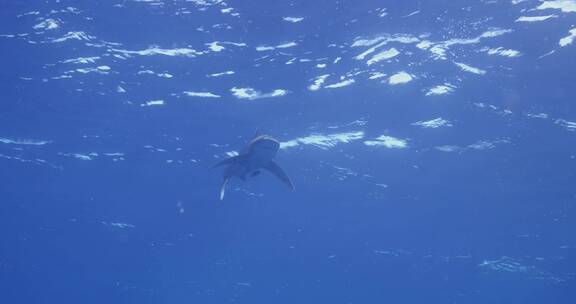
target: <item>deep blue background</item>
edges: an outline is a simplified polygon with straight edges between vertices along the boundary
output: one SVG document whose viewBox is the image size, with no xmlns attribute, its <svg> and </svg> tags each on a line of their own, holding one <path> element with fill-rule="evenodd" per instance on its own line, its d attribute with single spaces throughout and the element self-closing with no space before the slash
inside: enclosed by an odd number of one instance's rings
<svg viewBox="0 0 576 304">
<path fill-rule="evenodd" d="M 500 303 L 574 303 L 576 266 L 575 205 L 576 131 L 563 123 L 576 120 L 574 45 L 559 48 L 558 41 L 573 27 L 576 13 L 553 10 L 526 12 L 542 2 L 530 0 L 514 5 L 509 1 L 296 1 L 231 1 L 204 6 L 185 1 L 7 1 L 0 3 L 0 36 L 0 44 L 0 212 L 0 303 Z M 247 182 L 234 180 L 224 201 L 218 201 L 219 173 L 209 167 L 230 152 L 241 148 L 258 128 L 284 142 L 310 136 L 364 131 L 362 139 L 327 147 L 307 144 L 281 150 L 277 158 L 296 184 L 297 192 L 290 192 L 267 173 Z M 401 33 L 436 41 L 475 37 L 494 28 L 509 29 L 513 32 L 475 44 L 450 47 L 447 60 L 438 60 L 410 45 L 390 43 L 403 53 L 396 59 L 369 67 L 352 58 L 368 48 L 351 48 L 354 39 Z M 358 75 L 354 85 L 338 89 L 307 90 L 315 77 L 330 73 L 330 84 L 350 72 L 381 71 L 389 75 L 404 70 L 415 76 L 414 81 L 396 87 Z M 190 48 L 207 52 L 194 58 L 157 55 L 117 59 L 115 49 L 138 51 L 155 46 L 165 49 Z M 290 91 L 286 96 L 248 100 L 233 97 L 231 87 L 251 87 L 266 93 L 280 88 Z M 363 142 L 383 135 L 407 139 L 407 149 L 366 146 Z M 478 51 L 484 46 L 518 49 L 523 55 L 512 59 Z M 447 118 L 454 126 L 427 130 L 410 124 L 439 117 Z M 451 95 L 425 96 L 428 88 L 448 82 L 457 86 Z M 107 65 L 111 73 L 69 73 L 70 79 L 52 79 L 72 70 Z M 514 22 L 519 16 L 555 14 L 559 17 L 536 23 Z M 246 47 L 225 46 L 223 52 L 211 52 L 205 44 L 215 41 L 245 43 Z M 276 45 L 295 40 L 297 47 L 265 52 L 255 51 L 259 45 Z M 292 58 L 326 59 L 327 69 L 315 68 L 316 62 L 285 65 Z M 72 31 L 83 31 L 93 39 L 52 42 Z M 452 62 L 462 62 L 488 71 L 484 76 L 462 71 Z M 212 92 L 223 97 L 215 99 L 184 97 L 182 91 Z M 95 64 L 64 64 L 65 59 L 100 56 Z M 34 25 L 51 18 L 59 21 L 58 29 L 33 29 Z M 137 73 L 143 70 L 173 74 L 171 79 Z M 469 146 L 480 141 L 492 142 L 493 148 L 474 149 Z M 235 75 L 206 78 L 206 74 L 235 70 Z M 458 145 L 458 152 L 441 152 L 436 146 Z M 299 24 L 281 20 L 287 16 L 305 17 Z M 166 102 L 161 106 L 140 106 L 158 98 Z M 80 160 L 73 155 L 95 153 L 91 160 Z M 381 19 L 374 10 L 386 7 L 389 14 Z M 230 6 L 239 17 L 220 12 Z M 546 113 L 546 118 L 531 118 L 531 114 Z M 215 24 L 227 24 L 231 29 L 211 27 Z M 61 11 L 73 6 L 78 13 Z M 118 85 L 128 92 L 117 93 Z"/>
</svg>

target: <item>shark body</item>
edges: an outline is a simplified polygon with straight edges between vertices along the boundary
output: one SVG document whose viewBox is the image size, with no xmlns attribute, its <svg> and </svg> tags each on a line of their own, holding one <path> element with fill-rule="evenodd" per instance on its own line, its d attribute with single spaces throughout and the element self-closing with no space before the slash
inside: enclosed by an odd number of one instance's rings
<svg viewBox="0 0 576 304">
<path fill-rule="evenodd" d="M 237 177 L 245 181 L 249 177 L 253 177 L 259 174 L 261 169 L 267 170 L 278 178 L 288 186 L 292 190 L 296 189 L 284 170 L 273 160 L 279 150 L 280 144 L 277 140 L 267 135 L 258 135 L 248 145 L 244 151 L 238 155 L 226 159 L 213 166 L 215 167 L 222 166 L 226 166 L 223 175 L 223 180 L 220 189 L 220 200 L 224 199 L 226 187 L 232 177 Z"/>
</svg>

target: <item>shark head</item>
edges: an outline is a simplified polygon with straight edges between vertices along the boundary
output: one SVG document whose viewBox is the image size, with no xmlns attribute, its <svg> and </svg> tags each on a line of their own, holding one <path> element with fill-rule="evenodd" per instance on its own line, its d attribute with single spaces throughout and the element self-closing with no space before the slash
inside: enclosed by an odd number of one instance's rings
<svg viewBox="0 0 576 304">
<path fill-rule="evenodd" d="M 263 135 L 264 136 L 259 136 L 252 140 L 249 145 L 247 154 L 251 155 L 254 161 L 266 162 L 271 160 L 275 157 L 278 150 L 279 150 L 280 144 L 277 140 L 269 136 Z"/>
</svg>

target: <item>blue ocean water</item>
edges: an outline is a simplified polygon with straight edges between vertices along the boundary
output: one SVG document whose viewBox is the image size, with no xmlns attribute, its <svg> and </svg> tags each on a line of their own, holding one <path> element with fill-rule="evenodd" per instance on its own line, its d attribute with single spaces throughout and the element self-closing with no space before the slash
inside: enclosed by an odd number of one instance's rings
<svg viewBox="0 0 576 304">
<path fill-rule="evenodd" d="M 0 303 L 469 303 L 576 303 L 576 112 L 574 91 L 576 82 L 576 0 L 353 1 L 349 0 L 288 1 L 268 0 L 120 0 L 98 1 L 60 0 L 30 1 L 2 0 L 0 12 Z M 224 201 L 218 198 L 223 169 L 211 166 L 242 151 L 257 132 L 275 137 L 281 144 L 276 159 L 297 187 L 292 192 L 268 171 L 248 179 L 231 179 Z"/>
</svg>

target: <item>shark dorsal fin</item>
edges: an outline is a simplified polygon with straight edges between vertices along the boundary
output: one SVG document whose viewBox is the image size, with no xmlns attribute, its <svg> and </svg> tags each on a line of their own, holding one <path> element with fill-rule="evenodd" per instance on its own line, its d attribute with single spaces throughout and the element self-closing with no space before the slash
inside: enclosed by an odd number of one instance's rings
<svg viewBox="0 0 576 304">
<path fill-rule="evenodd" d="M 253 140 L 262 135 L 263 135 L 260 129 L 261 128 L 257 128 L 252 139 Z"/>
</svg>

